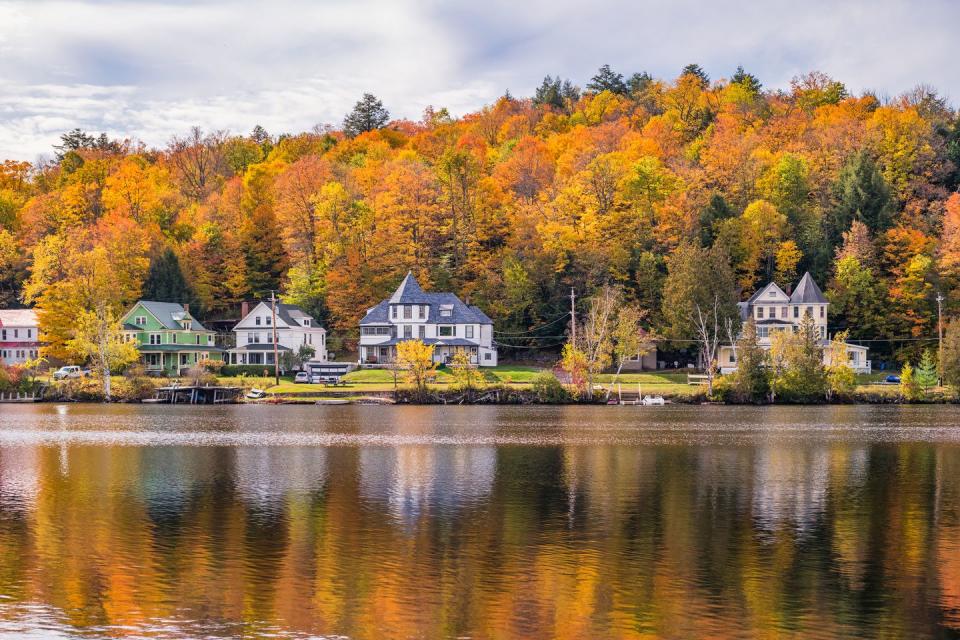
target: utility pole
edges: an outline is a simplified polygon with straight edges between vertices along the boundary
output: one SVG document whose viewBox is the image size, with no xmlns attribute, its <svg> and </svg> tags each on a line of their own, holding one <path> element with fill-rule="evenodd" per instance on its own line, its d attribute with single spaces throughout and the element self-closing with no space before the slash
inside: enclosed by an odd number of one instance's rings
<svg viewBox="0 0 960 640">
<path fill-rule="evenodd" d="M 943 386 L 943 334 L 942 311 L 942 305 L 944 298 L 940 292 L 938 291 L 936 299 L 938 307 L 938 386 Z"/>
<path fill-rule="evenodd" d="M 573 287 L 571 287 L 570 294 L 571 308 L 570 306 L 571 326 L 571 342 L 576 349 L 576 326 L 575 303 L 575 292 Z"/>
<path fill-rule="evenodd" d="M 277 320 L 276 313 L 276 301 L 275 292 L 271 289 L 272 324 L 273 347 L 275 364 L 275 385 L 279 386 L 279 361 L 278 354 L 277 333 L 276 324 Z"/>
</svg>

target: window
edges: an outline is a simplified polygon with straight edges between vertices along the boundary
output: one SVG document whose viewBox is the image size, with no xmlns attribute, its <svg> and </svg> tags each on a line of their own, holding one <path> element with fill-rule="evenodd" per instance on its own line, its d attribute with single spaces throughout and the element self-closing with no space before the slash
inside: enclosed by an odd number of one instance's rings
<svg viewBox="0 0 960 640">
<path fill-rule="evenodd" d="M 427 316 L 427 309 L 428 309 L 427 305 L 420 305 L 418 308 L 418 318 L 421 319 L 425 319 Z"/>
<path fill-rule="evenodd" d="M 821 305 L 820 308 L 820 318 L 824 318 L 825 316 L 825 307 Z"/>
<path fill-rule="evenodd" d="M 729 353 L 729 362 L 731 363 L 735 363 L 736 361 L 736 355 L 735 353 L 732 349 Z"/>
<path fill-rule="evenodd" d="M 258 332 L 253 332 L 255 333 L 248 334 L 248 342 L 257 343 L 261 342 L 260 341 L 260 333 Z"/>
<path fill-rule="evenodd" d="M 159 334 L 150 334 L 149 337 L 149 344 L 153 345 L 157 345 L 161 344 L 161 335 Z"/>
<path fill-rule="evenodd" d="M 757 307 L 757 318 L 759 319 L 763 319 L 764 317 L 764 308 L 762 307 Z"/>
<path fill-rule="evenodd" d="M 398 316 L 397 311 L 397 307 L 392 305 L 391 310 L 391 317 L 396 320 Z"/>
<path fill-rule="evenodd" d="M 410 305 L 404 305 L 403 308 L 403 319 L 407 320 L 412 319 L 412 306 Z"/>
<path fill-rule="evenodd" d="M 255 324 L 256 326 L 260 326 L 261 324 L 261 318 L 260 316 L 256 316 L 255 319 Z"/>
<path fill-rule="evenodd" d="M 786 319 L 788 315 L 788 311 L 786 306 L 782 306 L 784 307 L 781 307 L 781 318 L 782 318 Z"/>
<path fill-rule="evenodd" d="M 32 331 L 31 329 L 27 329 L 27 337 L 28 339 L 32 338 Z"/>
<path fill-rule="evenodd" d="M 438 337 L 453 337 L 456 335 L 454 326 L 447 325 L 443 325 L 438 327 Z"/>
<path fill-rule="evenodd" d="M 160 366 L 160 354 L 152 353 L 150 354 L 146 354 L 145 361 L 148 367 L 156 367 Z"/>
<path fill-rule="evenodd" d="M 412 337 L 412 325 L 404 325 L 403 328 L 403 338 L 406 339 L 411 339 Z"/>
<path fill-rule="evenodd" d="M 472 325 L 467 325 L 465 328 L 465 337 L 471 340 L 474 336 L 474 326 Z"/>
<path fill-rule="evenodd" d="M 813 316 L 813 308 L 812 306 L 808 306 L 806 309 L 806 315 L 807 315 L 812 318 Z"/>
<path fill-rule="evenodd" d="M 307 327 L 311 327 L 312 325 L 312 320 L 309 318 L 305 318 L 303 321 L 303 326 Z"/>
<path fill-rule="evenodd" d="M 797 306 L 793 307 L 793 315 L 794 319 L 800 318 L 799 317 L 799 307 L 795 307 Z"/>
<path fill-rule="evenodd" d="M 201 344 L 201 337 L 198 333 L 198 335 L 196 335 L 196 344 L 199 345 Z"/>
<path fill-rule="evenodd" d="M 135 324 L 142 326 L 145 325 L 147 320 L 145 316 L 137 316 L 135 319 Z"/>
<path fill-rule="evenodd" d="M 177 335 L 176 333 L 172 333 L 171 336 L 171 342 L 172 344 L 176 344 L 177 342 Z"/>
<path fill-rule="evenodd" d="M 769 335 L 769 327 L 765 326 L 760 326 L 762 327 L 757 327 L 757 334 L 759 338 L 767 338 Z"/>
<path fill-rule="evenodd" d="M 17 329 L 13 329 L 13 337 L 16 338 L 14 339 L 19 338 L 19 330 Z"/>
<path fill-rule="evenodd" d="M 0 331 L 0 335 L 2 335 L 2 339 L 5 340 L 7 339 L 7 331 L 6 329 L 2 329 L 4 330 Z"/>
<path fill-rule="evenodd" d="M 361 335 L 382 336 L 387 336 L 391 334 L 390 327 L 361 327 Z"/>
<path fill-rule="evenodd" d="M 451 317 L 453 313 L 453 304 L 441 304 L 439 308 L 440 308 L 440 317 Z"/>
<path fill-rule="evenodd" d="M 771 298 L 776 296 L 776 292 L 772 290 L 768 294 Z"/>
<path fill-rule="evenodd" d="M 490 353 L 485 353 L 484 356 L 484 360 L 488 361 L 492 359 Z"/>
<path fill-rule="evenodd" d="M 268 327 L 269 326 L 272 324 L 272 317 L 270 316 L 266 316 L 265 319 L 265 323 Z"/>
<path fill-rule="evenodd" d="M 421 324 L 420 326 L 419 324 L 418 331 L 419 337 L 421 340 L 425 338 L 425 325 Z"/>
</svg>

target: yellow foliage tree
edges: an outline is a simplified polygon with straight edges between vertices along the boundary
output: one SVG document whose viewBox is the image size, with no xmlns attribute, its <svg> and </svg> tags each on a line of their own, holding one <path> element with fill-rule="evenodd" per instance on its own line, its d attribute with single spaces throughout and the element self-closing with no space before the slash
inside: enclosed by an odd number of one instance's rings
<svg viewBox="0 0 960 640">
<path fill-rule="evenodd" d="M 396 347 L 396 357 L 397 365 L 405 370 L 407 381 L 413 385 L 418 395 L 422 397 L 426 392 L 428 384 L 434 377 L 437 364 L 433 360 L 434 346 L 426 344 L 420 340 L 405 340 L 398 343 Z"/>
</svg>

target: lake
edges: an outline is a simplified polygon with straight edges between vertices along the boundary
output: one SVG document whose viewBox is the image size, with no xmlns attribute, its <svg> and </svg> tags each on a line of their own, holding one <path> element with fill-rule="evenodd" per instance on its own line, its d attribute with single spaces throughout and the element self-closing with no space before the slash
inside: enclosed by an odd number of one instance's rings
<svg viewBox="0 0 960 640">
<path fill-rule="evenodd" d="M 0 404 L 0 638 L 535 638 L 960 638 L 960 409 L 948 406 L 712 407 L 599 407 L 165 406 Z"/>
</svg>

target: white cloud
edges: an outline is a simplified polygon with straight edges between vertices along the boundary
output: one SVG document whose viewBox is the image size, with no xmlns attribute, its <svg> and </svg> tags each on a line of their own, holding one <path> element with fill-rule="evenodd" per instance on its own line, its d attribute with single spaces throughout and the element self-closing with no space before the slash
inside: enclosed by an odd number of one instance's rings
<svg viewBox="0 0 960 640">
<path fill-rule="evenodd" d="M 399 0 L 232 2 L 88 0 L 77 2 L 35 0 L 0 4 L 0 156 L 30 159 L 49 150 L 62 132 L 75 126 L 161 145 L 190 126 L 248 132 L 258 122 L 274 133 L 304 130 L 319 122 L 337 123 L 364 90 L 377 93 L 396 117 L 417 118 L 428 103 L 463 113 L 490 102 L 508 88 L 516 95 L 528 95 L 545 73 L 560 74 L 583 85 L 599 64 L 608 63 L 624 73 L 643 70 L 671 78 L 688 62 L 698 62 L 716 77 L 728 75 L 740 63 L 772 87 L 786 86 L 794 74 L 818 68 L 845 82 L 854 92 L 869 88 L 892 96 L 924 81 L 950 96 L 960 96 L 960 69 L 953 30 L 960 21 L 960 5 L 949 0 L 912 3 L 901 0 L 880 0 L 864 3 L 812 0 L 802 3 L 774 0 L 764 3 L 639 0 L 632 2 L 597 0 L 590 4 L 570 0 L 517 2 L 502 0 L 458 2 Z"/>
</svg>

